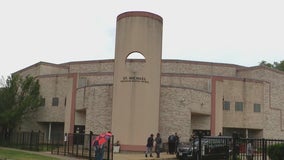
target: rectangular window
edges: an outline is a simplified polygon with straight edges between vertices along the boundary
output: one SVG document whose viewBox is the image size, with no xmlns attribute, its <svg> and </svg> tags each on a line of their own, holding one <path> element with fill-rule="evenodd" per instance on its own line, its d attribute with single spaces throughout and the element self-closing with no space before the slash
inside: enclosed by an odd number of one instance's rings
<svg viewBox="0 0 284 160">
<path fill-rule="evenodd" d="M 243 102 L 235 102 L 235 111 L 243 111 Z"/>
<path fill-rule="evenodd" d="M 254 104 L 254 112 L 261 112 L 261 105 L 259 104 Z"/>
<path fill-rule="evenodd" d="M 41 101 L 41 106 L 44 107 L 45 105 L 45 98 L 42 98 Z"/>
<path fill-rule="evenodd" d="M 57 97 L 53 97 L 52 102 L 52 106 L 58 106 L 59 104 L 59 98 Z"/>
<path fill-rule="evenodd" d="M 64 102 L 64 106 L 66 106 L 67 100 L 66 96 L 65 98 Z"/>
<path fill-rule="evenodd" d="M 87 86 L 87 78 L 85 77 L 81 77 L 80 76 L 79 81 L 78 87 L 81 88 L 79 87 L 83 87 Z"/>
<path fill-rule="evenodd" d="M 223 104 L 223 110 L 230 110 L 230 102 L 228 101 L 224 101 Z"/>
</svg>

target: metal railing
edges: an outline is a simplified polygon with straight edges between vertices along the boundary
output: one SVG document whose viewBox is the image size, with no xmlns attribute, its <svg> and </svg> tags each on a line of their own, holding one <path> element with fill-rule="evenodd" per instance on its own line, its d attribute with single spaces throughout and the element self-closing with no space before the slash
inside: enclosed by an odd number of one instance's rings
<svg viewBox="0 0 284 160">
<path fill-rule="evenodd" d="M 67 156 L 78 157 L 88 159 L 94 159 L 95 157 L 95 148 L 92 144 L 92 139 L 99 135 L 93 134 L 91 131 L 90 134 L 76 133 L 71 134 L 71 133 L 65 135 L 64 139 L 55 137 L 51 140 L 51 144 L 52 148 L 51 153 L 54 154 L 62 155 Z M 113 136 L 105 143 L 104 148 L 104 159 L 111 160 L 113 160 Z"/>
<path fill-rule="evenodd" d="M 192 159 L 195 160 L 208 160 L 206 159 L 215 160 L 247 160 L 251 154 L 248 154 L 247 149 L 249 142 L 252 147 L 252 152 L 253 160 L 270 160 L 269 149 L 272 145 L 273 146 L 281 144 L 284 146 L 284 140 L 276 139 L 263 139 L 245 138 L 241 138 L 234 134 L 229 137 L 219 136 L 213 137 L 200 135 L 195 139 L 193 143 L 193 147 L 197 148 L 195 152 L 193 152 Z"/>
<path fill-rule="evenodd" d="M 38 151 L 42 150 L 44 146 L 43 145 L 45 141 L 44 137 L 44 133 L 43 133 L 39 131 L 37 132 L 32 131 L 30 132 L 22 132 L 8 133 L 0 132 L 0 145 L 3 146 L 7 147 L 23 149 L 27 150 Z"/>
</svg>

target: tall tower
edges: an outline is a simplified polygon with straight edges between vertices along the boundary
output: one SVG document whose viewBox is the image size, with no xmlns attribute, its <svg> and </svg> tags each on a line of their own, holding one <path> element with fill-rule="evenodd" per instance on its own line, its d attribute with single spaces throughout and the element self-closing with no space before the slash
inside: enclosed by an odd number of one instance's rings
<svg viewBox="0 0 284 160">
<path fill-rule="evenodd" d="M 152 13 L 139 11 L 121 13 L 117 18 L 115 52 L 113 95 L 112 126 L 112 131 L 116 139 L 120 141 L 122 150 L 144 150 L 146 138 L 152 133 L 154 134 L 158 132 L 159 128 L 159 110 L 160 88 L 161 59 L 162 55 L 162 31 L 163 21 L 162 17 Z M 127 58 L 135 53 L 141 54 L 144 59 L 134 60 Z"/>
</svg>

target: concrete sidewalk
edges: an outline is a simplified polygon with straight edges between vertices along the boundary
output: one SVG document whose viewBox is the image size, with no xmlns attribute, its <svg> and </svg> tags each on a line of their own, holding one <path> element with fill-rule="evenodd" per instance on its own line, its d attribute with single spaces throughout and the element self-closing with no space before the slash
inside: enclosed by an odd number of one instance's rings
<svg viewBox="0 0 284 160">
<path fill-rule="evenodd" d="M 148 157 L 146 158 L 144 153 L 142 152 L 122 152 L 118 153 L 114 153 L 113 156 L 113 160 L 176 160 L 176 159 L 175 155 L 171 155 L 166 153 L 167 152 L 163 152 L 160 154 L 160 158 L 155 158 L 156 156 L 157 155 L 153 154 L 154 157 Z M 43 155 L 45 156 L 57 158 L 63 160 L 84 160 L 84 158 L 73 157 L 61 155 L 53 154 L 50 153 L 52 152 L 39 152 L 31 151 L 16 149 L 12 148 L 0 147 L 0 149 L 3 148 L 3 149 L 16 150 L 23 152 L 27 152 L 27 153 Z"/>
<path fill-rule="evenodd" d="M 142 153 L 134 152 L 136 153 L 128 152 L 124 152 L 120 153 L 114 153 L 113 156 L 113 160 L 177 160 L 175 156 L 176 155 L 170 155 L 164 152 L 160 154 L 160 158 L 156 158 L 155 154 L 152 155 L 155 157 L 149 157 L 149 156 L 146 158 L 144 153 L 140 152 Z M 56 157 L 61 159 L 64 160 L 79 160 L 80 158 L 64 156 L 62 155 L 51 155 Z M 47 153 L 50 155 L 52 154 L 51 153 Z"/>
<path fill-rule="evenodd" d="M 144 153 L 139 153 L 135 152 L 135 153 L 130 152 L 123 153 L 124 152 L 120 153 L 114 153 L 113 156 L 113 160 L 177 160 L 175 156 L 176 155 L 170 155 L 164 152 L 160 154 L 160 158 L 156 158 L 155 154 L 152 155 L 155 157 L 149 157 L 149 156 L 146 158 Z M 45 153 L 51 156 L 59 158 L 63 160 L 83 160 L 82 158 L 70 157 L 69 156 L 57 155 L 52 154 L 49 152 L 50 153 Z"/>
<path fill-rule="evenodd" d="M 144 153 L 143 152 L 139 153 L 125 153 L 121 152 L 123 153 L 114 153 L 114 155 L 113 160 L 176 160 L 176 156 L 174 155 L 167 154 L 166 152 L 162 152 L 160 155 L 160 158 L 156 158 L 156 156 L 157 155 L 153 154 L 153 157 L 149 157 L 149 156 L 146 158 Z"/>
</svg>

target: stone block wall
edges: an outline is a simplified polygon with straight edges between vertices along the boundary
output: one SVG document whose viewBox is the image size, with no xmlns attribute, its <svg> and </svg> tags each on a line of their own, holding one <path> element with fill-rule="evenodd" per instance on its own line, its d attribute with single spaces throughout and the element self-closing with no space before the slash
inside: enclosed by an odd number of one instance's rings
<svg viewBox="0 0 284 160">
<path fill-rule="evenodd" d="M 264 121 L 263 136 L 269 138 L 283 138 L 284 132 L 284 115 L 283 117 L 284 109 L 284 76 L 284 72 L 264 67 L 260 66 L 261 67 L 256 67 L 249 70 L 247 69 L 241 70 L 238 72 L 238 76 L 243 77 L 261 80 L 264 82 L 264 88 L 263 92 L 264 96 L 264 101 L 265 107 L 263 111 L 264 113 Z"/>
<path fill-rule="evenodd" d="M 71 106 L 71 102 L 72 98 L 69 93 L 72 92 L 71 87 L 73 82 L 72 81 L 67 75 L 62 75 L 60 76 L 47 76 L 40 78 L 39 78 L 41 89 L 40 87 L 41 94 L 45 100 L 45 104 L 44 106 L 39 108 L 38 114 L 38 118 L 37 120 L 41 122 L 64 122 L 65 120 L 65 109 Z M 52 106 L 52 100 L 54 97 L 58 98 L 59 102 L 58 106 Z"/>
<path fill-rule="evenodd" d="M 237 68 L 245 68 L 240 66 L 235 65 L 231 65 L 218 63 L 198 62 L 194 61 L 171 60 L 163 60 L 162 65 L 162 73 L 167 73 L 186 74 L 190 74 L 214 76 L 224 76 L 235 77 Z"/>
<path fill-rule="evenodd" d="M 213 76 L 217 76 L 221 78 L 220 84 L 222 87 L 219 91 L 218 95 L 224 95 L 223 99 L 231 102 L 231 110 L 227 111 L 223 111 L 223 127 L 234 128 L 246 128 L 250 129 L 263 130 L 263 132 L 256 132 L 255 135 L 263 134 L 264 138 L 282 138 L 284 131 L 284 76 L 283 72 L 273 70 L 261 67 L 249 68 L 233 65 L 186 61 L 167 60 L 163 60 L 161 78 L 160 105 L 159 126 L 163 139 L 167 139 L 168 135 L 176 132 L 181 136 L 181 140 L 188 140 L 193 129 L 210 129 L 211 107 L 211 80 Z M 76 104 L 75 125 L 85 125 L 86 133 L 93 131 L 96 133 L 104 132 L 111 129 L 112 101 L 113 66 L 114 60 L 100 61 L 72 62 L 59 65 L 44 63 L 40 63 L 24 69 L 19 72 L 22 76 L 30 75 L 39 77 L 41 87 L 41 93 L 46 100 L 45 106 L 40 108 L 36 115 L 36 123 L 30 123 L 21 127 L 24 129 L 29 130 L 33 128 L 43 129 L 40 124 L 48 122 L 66 122 L 65 116 L 69 116 L 64 112 L 71 106 L 73 80 L 70 76 L 71 73 L 78 73 L 78 82 Z M 234 103 L 238 101 L 244 102 L 244 112 L 236 112 L 234 109 Z M 261 113 L 253 113 L 253 103 L 257 103 L 261 105 Z M 59 105 L 56 107 L 51 105 L 53 97 L 59 97 Z M 79 81 L 81 77 L 86 80 L 86 86 L 79 86 Z"/>
<path fill-rule="evenodd" d="M 96 86 L 88 87 L 88 89 L 92 92 L 89 92 L 89 96 L 93 99 L 89 105 L 87 106 L 86 113 L 86 132 L 92 131 L 96 134 L 97 134 L 111 130 L 111 125 L 112 105 L 112 85 L 106 85 L 104 86 Z"/>
<path fill-rule="evenodd" d="M 262 129 L 264 120 L 264 113 L 263 111 L 265 107 L 263 96 L 264 98 L 263 88 L 264 90 L 264 84 L 258 81 L 251 81 L 239 79 L 233 80 L 223 80 L 223 85 L 224 91 L 223 95 L 224 100 L 230 103 L 230 110 L 224 110 L 223 113 L 224 118 L 223 123 L 223 127 L 243 128 L 247 128 Z M 235 106 L 235 102 L 243 102 L 243 111 L 236 111 Z M 261 112 L 254 112 L 254 104 L 260 104 Z"/>
<path fill-rule="evenodd" d="M 114 60 L 99 60 L 95 61 L 91 61 L 75 62 L 71 62 L 66 64 L 70 69 L 70 73 L 89 73 L 96 72 L 100 73 L 109 72 L 113 72 L 114 68 Z"/>
</svg>

